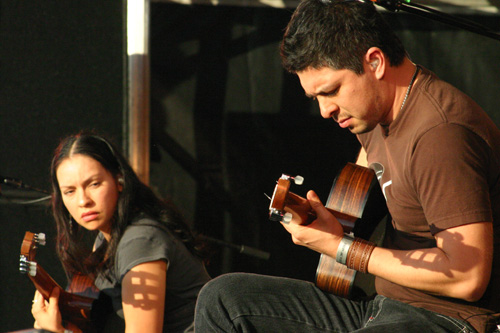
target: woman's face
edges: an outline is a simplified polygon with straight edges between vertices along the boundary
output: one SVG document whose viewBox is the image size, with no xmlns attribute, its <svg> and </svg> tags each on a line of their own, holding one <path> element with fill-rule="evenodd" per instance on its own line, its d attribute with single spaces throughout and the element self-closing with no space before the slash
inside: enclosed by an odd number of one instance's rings
<svg viewBox="0 0 500 333">
<path fill-rule="evenodd" d="M 83 227 L 89 230 L 97 230 L 102 231 L 105 237 L 109 242 L 112 221 L 115 212 L 118 199 L 122 187 L 114 176 L 97 161 L 90 157 L 80 154 L 76 154 L 62 161 L 56 171 L 56 174 L 64 205 L 67 209 L 75 221 Z"/>
</svg>

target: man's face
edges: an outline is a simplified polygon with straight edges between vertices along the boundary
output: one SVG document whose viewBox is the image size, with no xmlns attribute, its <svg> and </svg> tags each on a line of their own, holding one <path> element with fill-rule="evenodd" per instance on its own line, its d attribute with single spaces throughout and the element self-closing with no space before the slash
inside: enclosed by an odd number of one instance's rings
<svg viewBox="0 0 500 333">
<path fill-rule="evenodd" d="M 324 67 L 317 69 L 310 67 L 297 73 L 303 88 L 307 96 L 318 101 L 321 113 L 324 118 L 332 118 L 343 128 L 348 128 L 352 133 L 357 134 L 368 132 L 372 130 L 378 123 L 386 123 L 388 114 L 384 109 L 382 101 L 385 99 L 380 94 L 378 87 L 378 81 L 372 71 L 366 69 L 364 74 L 358 75 L 352 71 L 347 69 L 335 70 L 329 67 Z"/>
</svg>

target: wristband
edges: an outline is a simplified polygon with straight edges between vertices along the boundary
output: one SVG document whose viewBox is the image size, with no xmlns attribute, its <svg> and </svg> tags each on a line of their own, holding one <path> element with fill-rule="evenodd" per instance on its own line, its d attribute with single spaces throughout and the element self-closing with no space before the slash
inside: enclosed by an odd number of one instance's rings
<svg viewBox="0 0 500 333">
<path fill-rule="evenodd" d="M 336 255 L 336 261 L 344 265 L 346 264 L 349 251 L 350 248 L 354 240 L 355 239 L 350 236 L 346 235 L 344 235 L 339 244 Z"/>
<path fill-rule="evenodd" d="M 373 243 L 360 238 L 355 238 L 351 245 L 347 254 L 346 265 L 347 267 L 363 273 L 367 273 L 367 269 L 368 263 L 370 256 L 376 245 Z"/>
</svg>

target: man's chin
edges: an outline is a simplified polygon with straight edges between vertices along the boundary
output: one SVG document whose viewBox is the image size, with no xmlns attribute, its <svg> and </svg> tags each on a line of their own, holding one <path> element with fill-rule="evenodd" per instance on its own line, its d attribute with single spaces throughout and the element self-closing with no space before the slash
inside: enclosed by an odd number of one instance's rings
<svg viewBox="0 0 500 333">
<path fill-rule="evenodd" d="M 360 125 L 359 123 L 358 125 L 350 126 L 348 128 L 350 132 L 356 135 L 367 133 L 372 131 L 375 127 L 369 126 L 365 124 Z"/>
<path fill-rule="evenodd" d="M 370 129 L 354 127 L 355 128 L 349 128 L 349 131 L 353 134 L 357 135 L 367 133 L 371 131 L 373 129 Z"/>
</svg>

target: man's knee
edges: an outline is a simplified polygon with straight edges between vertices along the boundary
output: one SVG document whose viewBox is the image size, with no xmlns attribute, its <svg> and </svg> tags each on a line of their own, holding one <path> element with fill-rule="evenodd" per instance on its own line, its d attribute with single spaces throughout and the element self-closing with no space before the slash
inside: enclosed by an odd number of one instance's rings
<svg viewBox="0 0 500 333">
<path fill-rule="evenodd" d="M 205 285 L 201 290 L 198 297 L 198 305 L 208 306 L 223 302 L 227 297 L 225 296 L 235 297 L 238 293 L 238 288 L 240 288 L 243 282 L 246 278 L 245 274 L 237 273 L 231 273 L 216 277 L 207 283 Z"/>
<path fill-rule="evenodd" d="M 232 331 L 232 312 L 237 311 L 236 306 L 239 302 L 238 298 L 240 295 L 238 291 L 241 287 L 242 280 L 247 279 L 243 274 L 235 273 L 218 276 L 207 283 L 201 290 L 198 297 L 195 314 L 195 329 L 200 332 L 221 332 Z"/>
</svg>

